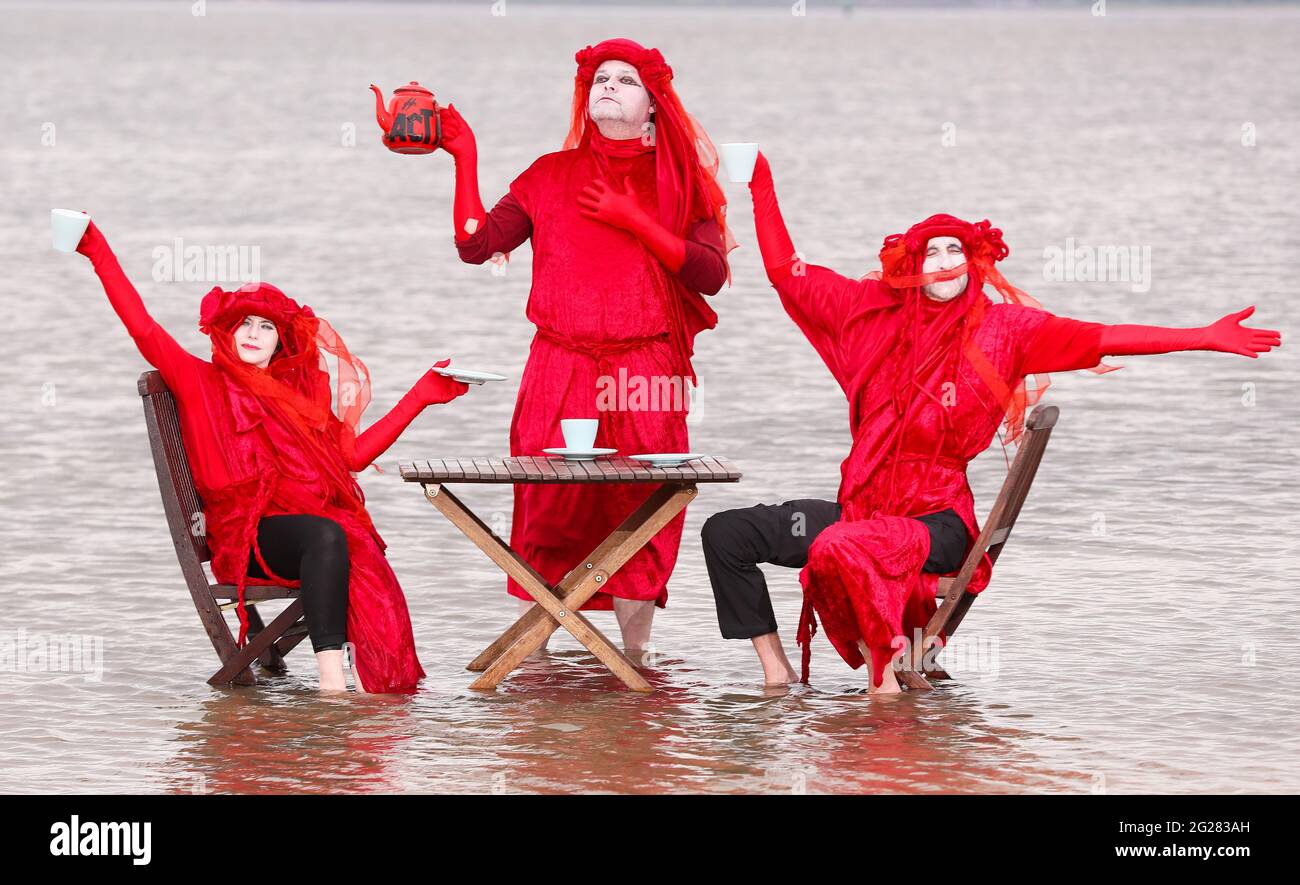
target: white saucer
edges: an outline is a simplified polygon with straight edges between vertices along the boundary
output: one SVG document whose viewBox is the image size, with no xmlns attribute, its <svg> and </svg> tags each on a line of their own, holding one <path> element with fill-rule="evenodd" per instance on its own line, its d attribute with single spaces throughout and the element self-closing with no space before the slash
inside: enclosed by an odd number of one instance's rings
<svg viewBox="0 0 1300 885">
<path fill-rule="evenodd" d="M 654 467 L 676 467 L 688 461 L 709 456 L 691 453 L 655 453 L 651 454 L 630 455 L 629 459 L 645 462 Z"/>
<path fill-rule="evenodd" d="M 507 380 L 507 376 L 496 373 L 470 370 L 448 367 L 434 367 L 433 371 L 463 383 L 477 384 L 481 385 L 486 381 L 502 381 Z"/>
<path fill-rule="evenodd" d="M 559 456 L 565 460 L 582 461 L 589 461 L 594 460 L 598 457 L 616 453 L 618 449 L 613 448 L 572 449 L 561 447 L 557 448 L 544 448 L 543 453 Z"/>
</svg>

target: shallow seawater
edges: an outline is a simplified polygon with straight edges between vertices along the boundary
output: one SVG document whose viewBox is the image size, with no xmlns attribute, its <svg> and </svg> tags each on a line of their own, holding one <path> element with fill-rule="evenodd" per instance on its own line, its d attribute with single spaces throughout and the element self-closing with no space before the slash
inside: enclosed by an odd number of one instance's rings
<svg viewBox="0 0 1300 885">
<path fill-rule="evenodd" d="M 1113 12 L 875 12 L 791 17 L 775 11 L 586 11 L 513 5 L 503 18 L 476 7 L 221 5 L 196 20 L 185 5 L 100 4 L 4 10 L 5 104 L 0 107 L 0 302 L 5 308 L 0 497 L 0 638 L 87 640 L 92 663 L 81 672 L 53 672 L 29 653 L 0 667 L 0 791 L 255 792 L 1293 792 L 1300 789 L 1297 618 L 1297 356 L 1291 280 L 1298 268 L 1300 16 L 1295 10 Z M 566 635 L 490 694 L 470 691 L 466 664 L 514 618 L 499 571 L 396 474 L 398 459 L 502 454 L 532 327 L 525 318 L 531 251 L 518 249 L 505 275 L 459 263 L 451 246 L 451 165 L 445 156 L 396 157 L 380 147 L 369 86 L 421 81 L 462 110 L 477 130 L 483 197 L 490 206 L 517 173 L 564 138 L 575 49 L 623 33 L 664 49 L 684 102 L 718 141 L 758 140 L 771 160 L 790 231 L 810 260 L 856 276 L 872 269 L 880 238 L 936 211 L 994 220 L 1013 249 L 1004 273 L 1055 313 L 1087 320 L 1193 326 L 1256 303 L 1255 325 L 1283 330 L 1285 348 L 1256 361 L 1205 352 L 1121 359 L 1120 373 L 1057 375 L 1046 398 L 1062 411 L 1036 483 L 991 583 L 946 654 L 955 679 L 929 694 L 877 699 L 818 635 L 811 686 L 765 690 L 749 644 L 720 640 L 697 535 L 704 518 L 719 509 L 834 493 L 848 438 L 844 399 L 764 282 L 744 187 L 732 186 L 733 284 L 714 299 L 721 323 L 696 341 L 702 396 L 691 427 L 693 449 L 729 456 L 746 474 L 740 484 L 704 487 L 691 507 L 668 607 L 656 615 L 649 695 L 632 695 Z M 290 672 L 247 690 L 208 687 L 216 659 L 190 604 L 165 527 L 134 380 L 145 367 L 81 258 L 50 251 L 46 218 L 53 205 L 91 210 L 157 319 L 199 354 L 198 303 L 211 281 L 169 281 L 153 250 L 187 244 L 258 247 L 261 275 L 327 316 L 374 372 L 375 418 L 436 358 L 510 375 L 420 419 L 362 483 L 409 602 L 426 681 L 414 698 L 319 697 L 307 646 L 290 656 Z M 1047 250 L 1067 244 L 1150 248 L 1150 283 L 1047 280 Z M 790 653 L 801 600 L 794 571 L 767 571 Z M 998 444 L 970 469 L 979 513 L 987 512 L 1006 470 Z M 509 529 L 509 490 L 467 487 L 461 497 L 494 527 Z M 951 33 L 961 33 L 961 53 L 940 50 Z M 591 617 L 617 639 L 612 615 Z"/>
</svg>

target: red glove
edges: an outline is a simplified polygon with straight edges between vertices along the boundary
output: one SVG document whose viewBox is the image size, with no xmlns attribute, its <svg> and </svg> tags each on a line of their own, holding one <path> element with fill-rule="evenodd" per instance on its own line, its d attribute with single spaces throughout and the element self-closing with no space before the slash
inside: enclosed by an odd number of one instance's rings
<svg viewBox="0 0 1300 885">
<path fill-rule="evenodd" d="M 1206 350 L 1237 354 L 1253 358 L 1281 344 L 1280 332 L 1240 326 L 1240 322 L 1254 313 L 1255 307 L 1251 306 L 1243 310 L 1225 316 L 1209 326 L 1198 328 L 1174 328 L 1138 325 L 1114 325 L 1103 328 L 1100 351 L 1106 355 L 1129 355 L 1152 354 L 1186 350 Z"/>
<path fill-rule="evenodd" d="M 408 395 L 417 394 L 421 397 L 423 405 L 444 404 L 466 393 L 470 385 L 434 371 L 433 368 L 446 368 L 449 364 L 451 358 L 444 358 L 433 365 L 417 382 Z"/>
<path fill-rule="evenodd" d="M 466 240 L 483 225 L 486 215 L 479 191 L 477 175 L 477 156 L 476 139 L 469 125 L 454 107 L 450 104 L 440 110 L 443 137 L 441 145 L 455 160 L 455 191 L 453 211 L 454 235 L 457 242 Z"/>
<path fill-rule="evenodd" d="M 136 289 L 126 276 L 110 246 L 94 222 L 90 221 L 77 248 L 78 252 L 89 259 L 103 286 L 113 308 L 131 335 L 137 338 L 147 335 L 155 325 Z"/>
<path fill-rule="evenodd" d="M 348 467 L 354 472 L 359 472 L 383 454 L 427 405 L 446 403 L 468 391 L 468 385 L 437 373 L 430 368 L 384 417 L 377 421 L 356 439 L 352 460 Z M 444 359 L 434 364 L 435 368 L 449 365 L 450 359 Z"/>
<path fill-rule="evenodd" d="M 779 208 L 769 163 L 764 154 L 759 151 L 750 183 L 755 218 L 756 234 L 765 269 L 771 283 L 776 285 L 793 274 L 793 264 L 799 261 Z"/>
<path fill-rule="evenodd" d="M 616 190 L 602 180 L 598 179 L 583 187 L 577 198 L 580 213 L 584 217 L 605 223 L 633 234 L 673 273 L 680 271 L 686 259 L 686 241 L 670 232 L 641 208 L 629 179 L 625 176 L 622 190 Z"/>
</svg>

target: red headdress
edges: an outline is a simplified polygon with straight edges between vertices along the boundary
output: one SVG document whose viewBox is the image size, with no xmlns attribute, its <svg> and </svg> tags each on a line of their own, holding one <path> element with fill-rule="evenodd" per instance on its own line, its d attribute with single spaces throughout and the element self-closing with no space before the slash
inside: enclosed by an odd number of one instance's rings
<svg viewBox="0 0 1300 885">
<path fill-rule="evenodd" d="M 370 401 L 370 374 L 362 361 L 350 353 L 338 333 L 308 306 L 301 306 L 272 284 L 256 282 L 229 292 L 216 287 L 206 294 L 201 304 L 199 328 L 212 339 L 214 364 L 258 396 L 272 400 L 304 430 L 325 431 L 332 411 L 327 353 L 337 358 L 337 409 L 334 414 L 354 437 L 361 416 Z M 249 314 L 263 317 L 275 323 L 281 342 L 265 371 L 243 362 L 234 349 L 233 332 Z"/>
</svg>

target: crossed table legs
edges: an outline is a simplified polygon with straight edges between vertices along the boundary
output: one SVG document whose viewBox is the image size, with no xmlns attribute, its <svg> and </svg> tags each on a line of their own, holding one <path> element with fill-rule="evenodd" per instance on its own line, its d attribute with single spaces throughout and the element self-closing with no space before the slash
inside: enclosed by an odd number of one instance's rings
<svg viewBox="0 0 1300 885">
<path fill-rule="evenodd" d="M 492 690 L 530 654 L 542 647 L 553 632 L 562 626 L 589 650 L 629 688 L 643 693 L 653 690 L 633 663 L 577 610 L 607 583 L 610 578 L 685 507 L 696 494 L 695 483 L 664 483 L 558 583 L 550 586 L 521 556 L 496 535 L 441 483 L 422 483 L 426 497 L 454 525 L 534 598 L 536 604 L 466 667 L 481 674 L 471 685 L 472 689 Z"/>
</svg>

